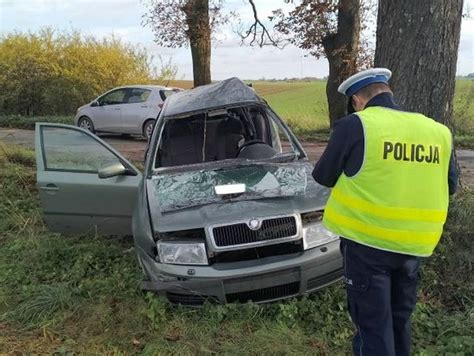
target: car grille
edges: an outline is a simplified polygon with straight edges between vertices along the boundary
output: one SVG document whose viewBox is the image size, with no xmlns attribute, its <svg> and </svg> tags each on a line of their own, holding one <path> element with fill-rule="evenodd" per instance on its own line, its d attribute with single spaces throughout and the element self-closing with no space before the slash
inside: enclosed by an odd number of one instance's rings
<svg viewBox="0 0 474 356">
<path fill-rule="evenodd" d="M 307 283 L 307 290 L 310 290 L 318 288 L 333 282 L 341 278 L 343 274 L 343 269 L 339 269 L 326 274 L 310 279 Z"/>
<path fill-rule="evenodd" d="M 267 301 L 291 296 L 296 295 L 299 291 L 299 281 L 290 283 L 278 286 L 274 286 L 255 290 L 226 294 L 226 299 L 228 303 L 232 303 L 236 302 L 245 303 L 249 301 L 258 302 Z"/>
<path fill-rule="evenodd" d="M 294 216 L 287 217 L 280 217 L 263 220 L 260 228 L 256 230 L 252 230 L 246 223 L 241 223 L 215 227 L 212 230 L 215 245 L 219 248 L 238 245 L 243 245 L 296 236 L 297 234 L 297 224 Z"/>
<path fill-rule="evenodd" d="M 223 263 L 245 261 L 256 260 L 269 257 L 278 256 L 283 256 L 303 252 L 303 247 L 301 239 L 299 240 L 279 243 L 270 245 L 253 247 L 219 252 L 209 259 L 209 263 Z"/>
<path fill-rule="evenodd" d="M 178 304 L 192 306 L 194 305 L 197 306 L 204 304 L 204 302 L 215 302 L 219 299 L 215 298 L 217 297 L 199 295 L 181 294 L 179 293 L 167 292 L 166 295 L 169 301 L 174 304 Z"/>
</svg>

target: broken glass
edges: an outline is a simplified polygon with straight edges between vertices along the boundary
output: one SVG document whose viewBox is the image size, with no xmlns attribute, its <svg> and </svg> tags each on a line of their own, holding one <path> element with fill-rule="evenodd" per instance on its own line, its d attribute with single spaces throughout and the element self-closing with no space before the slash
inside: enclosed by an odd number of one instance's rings
<svg viewBox="0 0 474 356">
<path fill-rule="evenodd" d="M 199 170 L 178 173 L 160 174 L 154 175 L 152 179 L 155 197 L 159 203 L 162 212 L 170 211 L 219 202 L 248 200 L 264 198 L 284 197 L 304 195 L 307 187 L 308 168 L 305 164 L 292 162 L 294 163 L 251 165 L 217 169 Z M 228 184 L 246 184 L 246 192 L 236 196 L 218 196 L 215 192 L 215 186 Z"/>
</svg>

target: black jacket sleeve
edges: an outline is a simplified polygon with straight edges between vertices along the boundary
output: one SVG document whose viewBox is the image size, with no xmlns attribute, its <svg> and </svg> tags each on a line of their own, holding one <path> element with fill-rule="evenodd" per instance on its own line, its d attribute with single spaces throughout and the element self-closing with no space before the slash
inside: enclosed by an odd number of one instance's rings
<svg viewBox="0 0 474 356">
<path fill-rule="evenodd" d="M 451 195 L 455 193 L 457 189 L 458 178 L 458 174 L 456 158 L 455 159 L 454 149 L 451 154 L 450 162 L 449 165 L 448 178 L 449 194 Z"/>
<path fill-rule="evenodd" d="M 335 122 L 327 147 L 315 166 L 312 175 L 316 182 L 327 187 L 333 187 L 337 181 L 342 172 L 349 176 L 356 174 L 360 169 L 363 159 L 363 150 L 364 142 L 362 123 L 357 115 L 350 115 Z"/>
</svg>

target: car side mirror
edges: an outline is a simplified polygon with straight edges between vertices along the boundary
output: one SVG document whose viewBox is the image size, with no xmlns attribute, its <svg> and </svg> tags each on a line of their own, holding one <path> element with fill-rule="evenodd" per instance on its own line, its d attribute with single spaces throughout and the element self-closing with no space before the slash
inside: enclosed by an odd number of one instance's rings
<svg viewBox="0 0 474 356">
<path fill-rule="evenodd" d="M 98 174 L 99 178 L 103 179 L 112 177 L 117 176 L 124 175 L 127 171 L 127 170 L 123 165 L 122 163 L 116 163 L 99 169 Z"/>
<path fill-rule="evenodd" d="M 93 101 L 90 106 L 93 107 L 101 106 L 99 105 L 101 104 L 97 101 Z"/>
</svg>

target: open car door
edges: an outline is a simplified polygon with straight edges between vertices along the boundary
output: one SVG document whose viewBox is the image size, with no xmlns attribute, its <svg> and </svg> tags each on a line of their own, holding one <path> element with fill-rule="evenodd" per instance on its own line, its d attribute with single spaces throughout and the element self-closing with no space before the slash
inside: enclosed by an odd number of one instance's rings
<svg viewBox="0 0 474 356">
<path fill-rule="evenodd" d="M 51 231 L 67 233 L 94 233 L 108 235 L 131 235 L 132 214 L 137 198 L 137 190 L 142 176 L 136 168 L 109 145 L 86 130 L 69 125 L 44 123 L 36 123 L 35 141 L 37 172 L 37 183 L 45 222 Z"/>
</svg>

